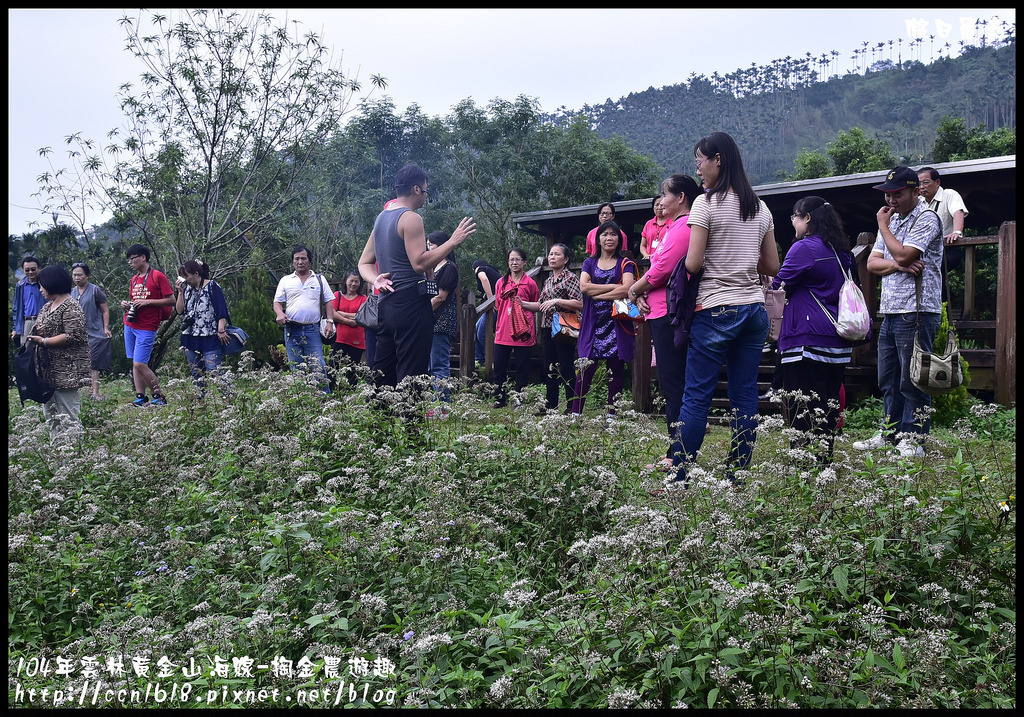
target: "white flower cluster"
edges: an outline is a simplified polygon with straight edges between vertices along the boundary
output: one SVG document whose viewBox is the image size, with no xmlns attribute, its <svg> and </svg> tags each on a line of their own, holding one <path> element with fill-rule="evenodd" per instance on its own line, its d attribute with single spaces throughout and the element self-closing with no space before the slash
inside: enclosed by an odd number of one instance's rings
<svg viewBox="0 0 1024 717">
<path fill-rule="evenodd" d="M 507 702 L 511 695 L 513 687 L 513 683 L 512 678 L 508 675 L 504 675 L 492 683 L 488 691 L 490 698 L 501 704 Z"/>
<path fill-rule="evenodd" d="M 636 707 L 640 700 L 640 695 L 636 690 L 617 687 L 612 693 L 608 695 L 608 705 L 609 709 L 627 709 Z"/>
</svg>

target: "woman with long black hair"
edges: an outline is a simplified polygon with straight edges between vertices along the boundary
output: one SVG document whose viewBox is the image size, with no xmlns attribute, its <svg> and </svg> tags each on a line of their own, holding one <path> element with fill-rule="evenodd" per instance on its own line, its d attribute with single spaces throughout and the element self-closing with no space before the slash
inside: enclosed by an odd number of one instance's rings
<svg viewBox="0 0 1024 717">
<path fill-rule="evenodd" d="M 758 407 L 757 372 L 769 324 L 759 275 L 777 275 L 779 263 L 772 216 L 765 203 L 757 197 L 744 170 L 739 150 L 731 135 L 715 131 L 698 141 L 694 149 L 696 169 L 704 184 L 705 193 L 697 197 L 686 221 L 691 231 L 685 266 L 691 276 L 704 268 L 697 295 L 697 308 L 691 325 L 684 393 L 679 419 L 681 440 L 673 448 L 677 480 L 685 481 L 686 471 L 682 461 L 693 461 L 704 440 L 713 393 L 723 364 L 727 364 L 728 395 L 733 415 L 731 421 L 730 479 L 736 481 L 732 470 L 748 468 L 756 438 Z"/>
<path fill-rule="evenodd" d="M 791 218 L 797 240 L 791 247 L 773 283 L 774 288 L 784 287 L 787 297 L 778 344 L 780 355 L 785 412 L 789 425 L 802 433 L 790 441 L 791 447 L 810 446 L 821 462 L 831 461 L 839 414 L 840 392 L 846 366 L 850 363 L 853 343 L 838 336 L 831 317 L 837 317 L 840 292 L 847 275 L 857 276 L 849 239 L 843 229 L 842 220 L 830 203 L 818 196 L 807 196 L 795 204 Z"/>
</svg>

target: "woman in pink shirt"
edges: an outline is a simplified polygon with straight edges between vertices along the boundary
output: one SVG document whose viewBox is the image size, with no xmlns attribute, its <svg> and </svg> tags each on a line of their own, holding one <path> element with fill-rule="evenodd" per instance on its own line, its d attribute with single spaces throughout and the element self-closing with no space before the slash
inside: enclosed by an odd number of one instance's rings
<svg viewBox="0 0 1024 717">
<path fill-rule="evenodd" d="M 676 350 L 674 338 L 675 329 L 668 314 L 668 282 L 676 266 L 685 256 L 689 247 L 690 229 L 686 222 L 692 204 L 701 191 L 695 180 L 686 175 L 673 174 L 662 183 L 662 205 L 670 227 L 652 255 L 650 269 L 630 287 L 629 295 L 647 317 L 657 358 L 657 373 L 660 390 L 666 401 L 666 419 L 671 440 L 677 434 L 672 425 L 678 421 L 684 385 L 686 362 L 686 350 Z M 671 447 L 658 466 L 659 470 L 667 471 L 672 465 Z"/>
<path fill-rule="evenodd" d="M 659 194 L 653 201 L 652 206 L 655 216 L 646 223 L 641 233 L 641 255 L 646 260 L 650 260 L 656 249 L 667 233 L 672 223 L 672 219 L 666 215 L 663 204 L 663 194 Z"/>
<path fill-rule="evenodd" d="M 497 385 L 497 397 L 492 407 L 499 408 L 507 405 L 507 390 L 505 384 L 513 349 L 515 353 L 516 391 L 521 392 L 529 382 L 530 360 L 536 340 L 534 314 L 523 308 L 522 302 L 538 302 L 539 290 L 534 280 L 526 274 L 526 252 L 518 247 L 513 247 L 508 254 L 508 273 L 496 282 L 495 293 L 496 326 L 494 344 L 493 382 Z"/>
<path fill-rule="evenodd" d="M 600 205 L 598 215 L 598 226 L 591 230 L 586 237 L 586 252 L 588 256 L 597 256 L 600 254 L 597 244 L 597 237 L 598 229 L 601 224 L 615 220 L 615 209 L 613 204 L 609 202 Z M 628 241 L 625 232 L 620 229 L 620 233 L 622 238 L 622 246 L 621 250 L 624 252 L 628 251 Z"/>
</svg>

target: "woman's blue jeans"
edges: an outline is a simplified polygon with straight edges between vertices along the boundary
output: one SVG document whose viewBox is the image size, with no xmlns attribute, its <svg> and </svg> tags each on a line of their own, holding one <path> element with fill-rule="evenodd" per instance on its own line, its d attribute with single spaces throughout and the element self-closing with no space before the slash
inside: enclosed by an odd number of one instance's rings
<svg viewBox="0 0 1024 717">
<path fill-rule="evenodd" d="M 441 402 L 449 402 L 451 393 L 449 385 L 451 360 L 451 350 L 452 338 L 449 334 L 434 332 L 432 338 L 432 343 L 430 357 L 429 373 L 433 380 L 435 399 Z"/>
<path fill-rule="evenodd" d="M 727 390 L 732 412 L 731 424 L 732 434 L 729 463 L 732 467 L 744 469 L 749 465 L 756 437 L 758 406 L 757 374 L 770 321 L 763 303 L 716 307 L 695 313 L 691 329 L 691 340 L 686 359 L 685 387 L 679 416 L 681 441 L 673 445 L 673 463 L 679 467 L 676 480 L 685 480 L 685 469 L 681 464 L 684 460 L 693 461 L 703 442 L 713 395 L 723 363 L 727 371 Z"/>
<path fill-rule="evenodd" d="M 220 370 L 223 359 L 223 350 L 200 352 L 185 348 L 185 353 L 195 385 L 199 389 L 200 397 L 205 396 L 206 388 L 206 376 L 211 377 L 224 395 L 228 395 L 226 380 Z"/>
<path fill-rule="evenodd" d="M 487 313 L 484 313 L 478 318 L 475 329 L 475 358 L 476 362 L 482 364 L 486 358 L 486 327 Z"/>
</svg>

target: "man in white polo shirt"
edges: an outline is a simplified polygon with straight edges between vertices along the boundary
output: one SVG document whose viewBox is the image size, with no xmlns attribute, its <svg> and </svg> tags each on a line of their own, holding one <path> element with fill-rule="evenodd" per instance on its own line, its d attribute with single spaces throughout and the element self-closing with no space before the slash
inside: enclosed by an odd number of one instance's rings
<svg viewBox="0 0 1024 717">
<path fill-rule="evenodd" d="M 312 271 L 312 253 L 307 247 L 300 245 L 293 249 L 293 273 L 285 276 L 279 281 L 273 303 L 277 323 L 285 329 L 284 342 L 290 365 L 293 369 L 304 362 L 309 370 L 318 372 L 321 388 L 326 393 L 330 392 L 319 327 L 321 316 L 333 317 L 333 293 L 326 279 Z"/>
</svg>

